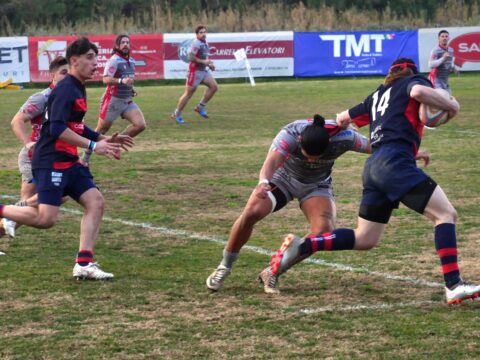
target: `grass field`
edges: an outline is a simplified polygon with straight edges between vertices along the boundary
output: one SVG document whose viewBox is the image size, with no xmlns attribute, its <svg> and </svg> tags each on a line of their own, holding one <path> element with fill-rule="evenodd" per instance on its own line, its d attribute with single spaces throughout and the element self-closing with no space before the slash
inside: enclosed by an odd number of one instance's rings
<svg viewBox="0 0 480 360">
<path fill-rule="evenodd" d="M 95 156 L 90 167 L 106 199 L 106 218 L 102 226 L 95 256 L 105 270 L 115 273 L 114 282 L 77 282 L 70 276 L 78 243 L 80 207 L 72 201 L 65 203 L 60 222 L 50 230 L 19 229 L 15 240 L 0 239 L 0 250 L 8 254 L 0 258 L 0 359 L 227 359 L 357 358 L 372 359 L 474 359 L 480 357 L 478 325 L 480 301 L 453 306 L 445 305 L 440 264 L 434 249 L 432 224 L 404 207 L 397 210 L 379 247 L 368 252 L 317 253 L 310 262 L 301 263 L 281 278 L 281 296 L 267 296 L 255 279 L 287 232 L 306 233 L 307 223 L 295 202 L 258 224 L 252 238 L 220 293 L 208 292 L 204 280 L 218 264 L 232 223 L 240 213 L 257 179 L 257 175 L 273 137 L 282 126 L 295 119 L 308 117 L 317 112 L 328 117 L 360 101 L 380 82 L 381 78 L 261 82 L 253 89 L 247 83 L 222 85 L 208 109 L 212 119 L 204 120 L 191 111 L 201 93 L 196 94 L 184 115 L 188 124 L 180 127 L 168 118 L 184 87 L 180 86 L 140 87 L 138 100 L 150 127 L 136 139 L 136 147 L 118 162 Z M 480 172 L 479 112 L 480 74 L 451 78 L 451 85 L 462 107 L 459 117 L 441 129 L 426 130 L 422 148 L 430 152 L 432 160 L 427 172 L 443 187 L 459 213 L 458 240 L 463 277 L 473 282 L 480 282 L 479 242 Z M 20 105 L 34 90 L 0 93 L 0 193 L 9 204 L 19 192 L 20 179 L 16 163 L 19 144 L 8 124 Z M 366 156 L 349 152 L 337 161 L 334 177 L 339 227 L 355 227 L 361 188 L 361 172 Z M 94 128 L 102 88 L 89 89 L 89 109 L 86 122 Z M 120 119 L 114 127 L 119 131 L 127 124 Z"/>
</svg>

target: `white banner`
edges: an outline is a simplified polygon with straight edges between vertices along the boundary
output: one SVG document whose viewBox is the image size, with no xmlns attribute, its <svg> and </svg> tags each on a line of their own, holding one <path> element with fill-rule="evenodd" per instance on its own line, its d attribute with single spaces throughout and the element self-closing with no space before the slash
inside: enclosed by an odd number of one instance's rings
<svg viewBox="0 0 480 360">
<path fill-rule="evenodd" d="M 294 63 L 293 58 L 293 32 L 289 31 L 281 32 L 233 33 L 207 33 L 207 41 L 210 50 L 209 58 L 214 61 L 216 69 L 213 74 L 217 78 L 231 78 L 248 77 L 248 71 L 244 61 L 240 62 L 236 61 L 234 53 L 243 47 L 251 67 L 252 77 L 287 76 L 293 76 Z M 164 34 L 164 71 L 165 79 L 175 79 L 186 78 L 188 67 L 188 61 L 187 52 L 195 36 L 194 32 L 187 34 Z"/>
<path fill-rule="evenodd" d="M 449 46 L 454 49 L 455 65 L 460 68 L 460 71 L 480 71 L 480 27 L 447 27 L 445 28 L 438 28 L 420 29 L 418 33 L 418 44 L 420 68 L 420 72 L 430 72 L 428 65 L 428 61 L 430 57 L 431 50 L 438 44 L 438 33 L 444 29 L 448 31 L 450 39 Z"/>
<path fill-rule="evenodd" d="M 30 81 L 28 46 L 28 37 L 0 37 L 0 82 L 3 82 L 12 78 L 13 83 L 25 83 Z"/>
</svg>

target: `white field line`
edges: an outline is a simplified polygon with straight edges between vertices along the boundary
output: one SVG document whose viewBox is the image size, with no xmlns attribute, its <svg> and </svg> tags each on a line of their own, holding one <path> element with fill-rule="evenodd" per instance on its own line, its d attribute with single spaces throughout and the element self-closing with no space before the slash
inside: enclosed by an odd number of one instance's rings
<svg viewBox="0 0 480 360">
<path fill-rule="evenodd" d="M 371 271 L 365 268 L 355 267 L 339 263 L 328 262 L 322 259 L 308 258 L 303 261 L 304 262 L 332 268 L 343 271 L 359 273 L 363 273 L 391 280 L 403 282 L 435 288 L 444 288 L 440 283 L 412 277 L 398 276 L 376 271 Z M 203 241 L 208 241 L 222 245 L 226 245 L 226 240 L 218 237 L 191 232 L 183 230 L 173 229 L 161 226 L 155 226 L 151 224 L 131 221 L 104 216 L 103 221 L 118 223 L 125 225 L 145 229 L 159 233 L 163 235 L 180 237 Z M 273 251 L 255 246 L 245 245 L 242 249 L 252 252 L 265 255 L 271 257 L 274 253 Z M 84 213 L 76 209 L 60 208 L 64 212 L 79 215 Z M 11 199 L 16 200 L 18 197 L 6 195 L 2 195 L 1 198 Z"/>
<path fill-rule="evenodd" d="M 336 313 L 341 312 L 350 312 L 366 310 L 388 310 L 397 308 L 412 307 L 416 307 L 432 305 L 438 305 L 442 302 L 426 301 L 413 301 L 415 302 L 401 303 L 384 303 L 368 305 L 355 305 L 335 306 L 331 306 L 316 308 L 308 308 L 300 309 L 296 314 L 303 315 L 308 315 L 321 313 L 334 312 Z"/>
</svg>

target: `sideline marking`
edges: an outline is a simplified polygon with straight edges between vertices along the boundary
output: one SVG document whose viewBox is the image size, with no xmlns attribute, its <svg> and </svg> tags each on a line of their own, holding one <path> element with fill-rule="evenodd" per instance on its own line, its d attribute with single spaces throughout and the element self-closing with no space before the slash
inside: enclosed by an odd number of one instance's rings
<svg viewBox="0 0 480 360">
<path fill-rule="evenodd" d="M 418 278 L 394 275 L 376 271 L 372 271 L 365 268 L 355 267 L 339 263 L 334 263 L 323 260 L 309 257 L 302 262 L 328 267 L 347 272 L 363 273 L 391 280 L 397 281 L 434 288 L 444 288 L 443 284 Z M 129 226 L 146 229 L 165 235 L 175 236 L 179 236 L 197 240 L 213 242 L 224 246 L 228 242 L 221 238 L 213 236 L 195 233 L 183 230 L 173 229 L 161 226 L 155 226 L 151 224 L 131 221 L 104 216 L 103 221 L 118 223 Z M 245 245 L 242 249 L 252 252 L 265 255 L 271 257 L 274 253 L 274 251 L 255 246 Z M 77 215 L 81 215 L 84 213 L 78 210 L 61 207 L 61 211 Z M 0 198 L 16 200 L 19 197 L 7 195 L 0 195 Z"/>
<path fill-rule="evenodd" d="M 414 301 L 416 302 L 402 303 L 384 303 L 369 305 L 356 305 L 342 306 L 334 307 L 336 306 L 331 306 L 316 308 L 305 308 L 298 311 L 298 315 L 308 315 L 321 313 L 334 312 L 350 312 L 366 310 L 378 310 L 399 308 L 410 307 L 416 307 L 428 305 L 438 305 L 442 304 L 441 302 L 429 301 Z"/>
</svg>

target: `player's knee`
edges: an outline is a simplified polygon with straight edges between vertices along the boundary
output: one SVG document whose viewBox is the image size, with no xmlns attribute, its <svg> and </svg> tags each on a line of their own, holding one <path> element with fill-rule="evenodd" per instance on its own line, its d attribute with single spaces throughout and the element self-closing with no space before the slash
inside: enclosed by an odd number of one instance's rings
<svg viewBox="0 0 480 360">
<path fill-rule="evenodd" d="M 242 215 L 242 222 L 247 225 L 252 226 L 254 225 L 265 217 L 265 214 L 257 207 L 247 207 L 244 211 Z"/>
<path fill-rule="evenodd" d="M 357 229 L 355 232 L 355 243 L 354 248 L 357 250 L 369 250 L 377 246 L 380 240 L 379 236 L 372 234 L 367 233 L 369 232 L 359 232 Z"/>
<path fill-rule="evenodd" d="M 214 93 L 218 91 L 218 86 L 219 85 L 215 84 L 211 86 L 210 85 L 210 89 L 212 93 Z"/>
<path fill-rule="evenodd" d="M 142 132 L 146 129 L 146 125 L 145 121 L 141 122 L 140 122 L 134 125 L 136 128 L 138 132 L 138 133 Z"/>
<path fill-rule="evenodd" d="M 47 216 L 39 216 L 35 227 L 41 229 L 47 229 L 53 227 L 55 223 L 56 223 L 58 219 L 58 215 L 51 215 Z"/>
<path fill-rule="evenodd" d="M 455 224 L 457 221 L 458 215 L 456 209 L 451 205 L 446 207 L 445 208 L 443 212 L 436 217 L 438 218 L 434 220 L 436 224 L 443 223 L 451 223 Z"/>
</svg>

